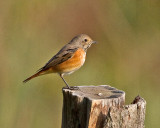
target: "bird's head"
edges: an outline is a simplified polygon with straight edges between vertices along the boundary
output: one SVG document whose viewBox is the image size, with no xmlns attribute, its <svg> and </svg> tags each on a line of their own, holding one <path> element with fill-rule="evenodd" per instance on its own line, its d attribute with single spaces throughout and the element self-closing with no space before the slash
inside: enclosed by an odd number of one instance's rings
<svg viewBox="0 0 160 128">
<path fill-rule="evenodd" d="M 88 35 L 84 34 L 79 34 L 81 35 L 78 35 L 71 40 L 71 43 L 75 45 L 80 48 L 81 48 L 85 51 L 87 51 L 87 50 L 91 45 L 92 44 L 97 42 L 95 41 L 93 41 Z"/>
</svg>

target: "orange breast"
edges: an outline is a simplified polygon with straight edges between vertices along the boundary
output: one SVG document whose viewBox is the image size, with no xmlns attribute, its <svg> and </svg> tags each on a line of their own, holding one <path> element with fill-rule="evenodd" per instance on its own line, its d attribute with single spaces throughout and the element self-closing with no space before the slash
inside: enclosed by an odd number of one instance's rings
<svg viewBox="0 0 160 128">
<path fill-rule="evenodd" d="M 63 63 L 57 65 L 52 68 L 53 71 L 59 73 L 67 73 L 72 72 L 78 69 L 84 64 L 86 55 L 85 51 L 82 49 L 78 49 L 74 54 L 72 58 L 68 59 L 68 60 L 63 62 Z"/>
</svg>

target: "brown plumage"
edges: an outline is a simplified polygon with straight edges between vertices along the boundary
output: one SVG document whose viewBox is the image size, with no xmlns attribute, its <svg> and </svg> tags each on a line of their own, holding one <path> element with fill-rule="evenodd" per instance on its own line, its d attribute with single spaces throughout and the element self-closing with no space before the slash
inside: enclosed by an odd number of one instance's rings
<svg viewBox="0 0 160 128">
<path fill-rule="evenodd" d="M 65 80 L 64 81 L 63 75 L 70 74 L 77 70 L 84 64 L 86 56 L 87 49 L 91 46 L 92 43 L 96 43 L 87 35 L 85 34 L 81 34 L 75 37 L 67 44 L 54 56 L 47 62 L 45 66 L 38 70 L 38 72 L 30 77 L 23 81 L 25 83 L 30 80 L 38 76 L 51 73 L 58 73 L 61 77 L 69 89 L 69 86 Z"/>
</svg>

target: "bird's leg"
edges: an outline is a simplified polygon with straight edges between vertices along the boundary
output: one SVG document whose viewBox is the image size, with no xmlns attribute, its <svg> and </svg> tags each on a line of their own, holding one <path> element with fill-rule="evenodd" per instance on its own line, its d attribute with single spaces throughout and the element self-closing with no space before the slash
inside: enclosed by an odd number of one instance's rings
<svg viewBox="0 0 160 128">
<path fill-rule="evenodd" d="M 61 73 L 60 76 L 68 88 L 69 90 L 70 88 L 70 87 L 67 83 L 63 77 L 63 75 Z"/>
<path fill-rule="evenodd" d="M 68 89 L 74 90 L 78 90 L 79 88 L 75 86 L 71 87 L 69 86 L 63 77 L 63 74 L 60 74 L 60 76 L 66 85 Z"/>
</svg>

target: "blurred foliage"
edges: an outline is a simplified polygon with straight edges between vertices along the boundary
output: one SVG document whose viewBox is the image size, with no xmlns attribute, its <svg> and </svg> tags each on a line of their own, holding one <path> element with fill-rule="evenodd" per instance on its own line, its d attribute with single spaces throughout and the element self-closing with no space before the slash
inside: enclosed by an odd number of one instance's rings
<svg viewBox="0 0 160 128">
<path fill-rule="evenodd" d="M 61 88 L 65 85 L 59 76 L 55 74 L 51 74 L 37 78 L 24 85 L 22 83 L 23 80 L 45 64 L 61 47 L 67 43 L 76 35 L 82 33 L 86 33 L 99 42 L 98 44 L 92 46 L 88 51 L 86 63 L 82 68 L 73 74 L 65 77 L 69 84 L 73 86 L 86 85 L 97 85 L 108 84 L 126 92 L 126 103 L 130 103 L 138 94 L 147 100 L 147 109 L 145 125 L 149 128 L 158 128 L 160 124 L 160 101 L 159 99 L 160 95 L 159 91 L 160 87 L 160 7 L 160 1 L 156 0 L 137 0 L 133 1 L 125 0 L 102 0 L 98 1 L 90 0 L 87 1 L 83 0 L 79 1 L 75 0 L 66 1 L 50 0 L 22 0 L 0 0 L 0 55 L 1 61 L 0 72 L 0 128 L 58 128 L 61 126 L 62 94 Z"/>
</svg>

